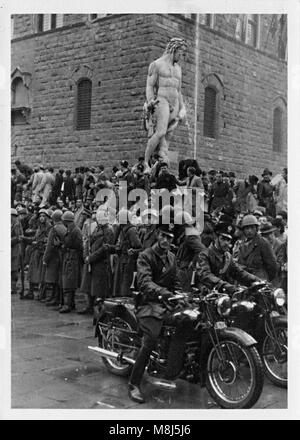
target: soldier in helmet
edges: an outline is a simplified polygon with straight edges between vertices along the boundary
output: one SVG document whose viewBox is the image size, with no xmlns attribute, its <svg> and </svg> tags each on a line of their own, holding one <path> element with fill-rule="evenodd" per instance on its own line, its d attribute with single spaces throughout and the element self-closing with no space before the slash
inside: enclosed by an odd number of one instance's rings
<svg viewBox="0 0 300 440">
<path fill-rule="evenodd" d="M 11 211 L 11 294 L 17 294 L 17 289 L 18 275 L 20 267 L 21 249 L 21 245 L 22 227 L 20 222 L 18 218 L 18 213 L 16 209 L 12 208 Z"/>
<path fill-rule="evenodd" d="M 81 272 L 83 261 L 83 245 L 82 234 L 79 228 L 74 224 L 74 214 L 70 211 L 65 211 L 62 216 L 62 220 L 67 229 L 63 242 L 63 254 L 62 277 L 62 283 L 64 298 L 64 306 L 58 311 L 61 313 L 68 313 L 75 308 L 75 291 L 80 286 L 81 280 Z"/>
<path fill-rule="evenodd" d="M 32 251 L 30 255 L 30 258 L 27 276 L 29 284 L 29 290 L 27 294 L 20 299 L 34 299 L 34 291 L 36 288 L 40 288 L 39 300 L 43 299 L 44 295 L 44 276 L 45 268 L 43 265 L 43 255 L 46 247 L 48 236 L 51 226 L 51 222 L 48 211 L 45 209 L 40 209 L 38 213 L 38 227 L 36 232 L 33 237 L 22 237 L 24 242 L 32 244 Z"/>
<path fill-rule="evenodd" d="M 110 262 L 110 255 L 115 251 L 113 230 L 109 222 L 107 211 L 99 210 L 96 215 L 97 226 L 96 227 L 91 235 L 89 252 L 85 259 L 85 263 L 90 267 L 91 280 L 90 295 L 88 295 L 88 299 L 89 303 L 87 309 L 84 311 L 87 313 L 92 312 L 94 300 L 96 297 L 100 297 L 104 299 L 110 295 L 111 291 L 112 278 Z"/>
<path fill-rule="evenodd" d="M 58 306 L 62 301 L 62 296 L 61 292 L 62 286 L 62 253 L 61 246 L 67 231 L 67 227 L 63 224 L 62 219 L 63 212 L 60 210 L 55 210 L 52 214 L 53 225 L 49 233 L 46 248 L 43 257 L 43 263 L 46 269 L 44 281 L 51 289 L 51 295 L 49 299 L 46 303 L 47 306 Z"/>
<path fill-rule="evenodd" d="M 254 215 L 249 214 L 244 217 L 241 224 L 241 228 L 245 237 L 239 249 L 237 262 L 249 272 L 264 280 L 272 281 L 277 276 L 278 268 L 275 255 L 269 242 L 265 238 L 258 234 L 259 223 L 257 219 Z"/>
<path fill-rule="evenodd" d="M 236 290 L 236 286 L 232 284 L 233 280 L 236 280 L 243 284 L 248 285 L 259 280 L 259 278 L 251 274 L 245 270 L 233 260 L 231 253 L 229 251 L 231 244 L 233 233 L 233 229 L 232 225 L 224 222 L 219 222 L 215 227 L 215 232 L 216 236 L 214 240 L 207 249 L 200 253 L 197 265 L 197 280 L 200 285 L 204 285 L 211 289 L 215 287 L 219 290 L 223 290 L 230 294 Z"/>
<path fill-rule="evenodd" d="M 142 244 L 139 237 L 137 227 L 131 223 L 132 216 L 130 211 L 123 209 L 119 211 L 119 220 L 120 224 L 117 233 L 117 243 L 116 250 L 118 254 L 118 259 L 115 270 L 113 296 L 130 296 L 130 288 L 134 273 L 136 270 L 136 263 L 139 252 L 142 251 Z"/>
</svg>

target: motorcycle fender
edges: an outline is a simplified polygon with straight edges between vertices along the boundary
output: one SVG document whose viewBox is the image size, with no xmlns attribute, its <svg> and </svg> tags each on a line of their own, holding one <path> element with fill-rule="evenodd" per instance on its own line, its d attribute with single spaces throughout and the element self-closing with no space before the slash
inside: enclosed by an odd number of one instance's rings
<svg viewBox="0 0 300 440">
<path fill-rule="evenodd" d="M 278 325 L 282 324 L 287 326 L 287 317 L 285 316 L 279 315 L 281 316 L 278 316 L 272 317 L 272 321 L 276 327 L 277 324 Z"/>
<path fill-rule="evenodd" d="M 239 328 L 233 327 L 229 327 L 222 329 L 218 330 L 218 334 L 220 338 L 225 339 L 229 337 L 231 339 L 236 341 L 237 342 L 241 343 L 246 346 L 251 346 L 255 344 L 257 344 L 257 342 L 253 337 L 243 330 Z"/>
</svg>

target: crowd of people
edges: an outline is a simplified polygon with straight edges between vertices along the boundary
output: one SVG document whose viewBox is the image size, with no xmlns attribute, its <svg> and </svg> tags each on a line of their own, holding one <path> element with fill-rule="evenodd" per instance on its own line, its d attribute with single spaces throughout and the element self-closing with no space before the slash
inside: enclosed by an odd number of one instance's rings
<svg viewBox="0 0 300 440">
<path fill-rule="evenodd" d="M 144 158 L 140 157 L 137 163 L 131 167 L 125 159 L 108 171 L 104 166 L 75 168 L 75 172 L 59 169 L 55 174 L 53 168 L 36 165 L 32 168 L 17 161 L 11 173 L 11 294 L 17 294 L 17 286 L 21 283 L 20 299 L 37 299 L 61 313 L 68 313 L 76 309 L 75 292 L 86 293 L 87 305 L 77 313 L 92 313 L 95 298 L 100 297 L 128 296 L 137 266 L 138 256 L 157 242 L 159 231 L 172 236 L 172 251 L 175 255 L 182 290 L 189 289 L 193 271 L 197 273 L 199 282 L 212 286 L 219 283 L 219 277 L 229 252 L 232 261 L 251 274 L 281 287 L 287 292 L 287 168 L 282 169 L 282 174 L 273 177 L 270 170 L 264 168 L 261 178 L 253 175 L 238 180 L 233 172 L 201 170 L 197 162 L 191 159 L 179 162 L 178 177 L 170 171 L 169 164 L 154 156 L 151 172 L 145 172 Z M 161 206 L 156 210 L 148 206 L 134 214 L 130 211 L 130 202 L 125 206 L 120 204 L 110 209 L 107 198 L 102 196 L 101 189 L 111 189 L 118 200 L 118 190 L 125 181 L 128 192 L 133 189 L 144 189 L 150 198 L 154 189 L 166 189 L 172 193 L 180 188 L 201 188 L 204 196 L 204 226 L 201 231 L 192 217 L 186 212 L 175 213 L 174 206 Z M 207 257 L 215 259 L 220 258 L 217 254 L 221 251 L 220 268 L 214 272 Z M 167 211 L 175 228 L 170 232 L 170 225 L 163 225 L 162 219 Z M 128 221 L 120 223 L 116 215 L 121 213 Z M 182 218 L 181 223 L 174 221 L 177 214 Z M 227 280 L 228 288 L 234 285 Z M 28 288 L 25 293 L 25 281 Z"/>
</svg>

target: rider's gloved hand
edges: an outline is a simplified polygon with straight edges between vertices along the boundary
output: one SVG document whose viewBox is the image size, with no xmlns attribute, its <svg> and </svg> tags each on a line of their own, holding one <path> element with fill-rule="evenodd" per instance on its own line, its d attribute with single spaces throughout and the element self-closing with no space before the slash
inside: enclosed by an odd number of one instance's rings
<svg viewBox="0 0 300 440">
<path fill-rule="evenodd" d="M 169 298 L 174 296 L 172 292 L 171 292 L 166 289 L 165 290 L 161 292 L 159 296 L 165 301 L 169 299 Z"/>
<path fill-rule="evenodd" d="M 233 285 L 232 285 L 228 283 L 223 286 L 223 291 L 229 294 L 230 295 L 234 294 L 238 289 L 237 286 Z"/>
</svg>

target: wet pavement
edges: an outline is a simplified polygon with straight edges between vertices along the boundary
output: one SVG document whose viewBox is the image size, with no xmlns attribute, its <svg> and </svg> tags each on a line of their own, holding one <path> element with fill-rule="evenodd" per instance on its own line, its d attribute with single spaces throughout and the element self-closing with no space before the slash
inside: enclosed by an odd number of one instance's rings
<svg viewBox="0 0 300 440">
<path fill-rule="evenodd" d="M 87 349 L 88 345 L 97 345 L 97 341 L 94 337 L 94 329 L 91 316 L 79 315 L 75 312 L 67 314 L 60 314 L 44 304 L 36 300 L 21 301 L 18 295 L 12 295 L 11 380 L 11 408 L 52 409 L 118 409 L 214 409 L 218 408 L 205 389 L 182 380 L 178 380 L 176 390 L 168 390 L 160 388 L 153 383 L 153 379 L 146 375 L 142 385 L 147 401 L 143 406 L 132 402 L 127 396 L 127 378 L 115 376 L 107 371 L 100 357 Z M 263 392 L 254 408 L 287 408 L 287 391 L 272 385 L 266 377 Z M 77 307 L 81 309 L 84 305 L 82 296 L 76 295 Z"/>
</svg>

